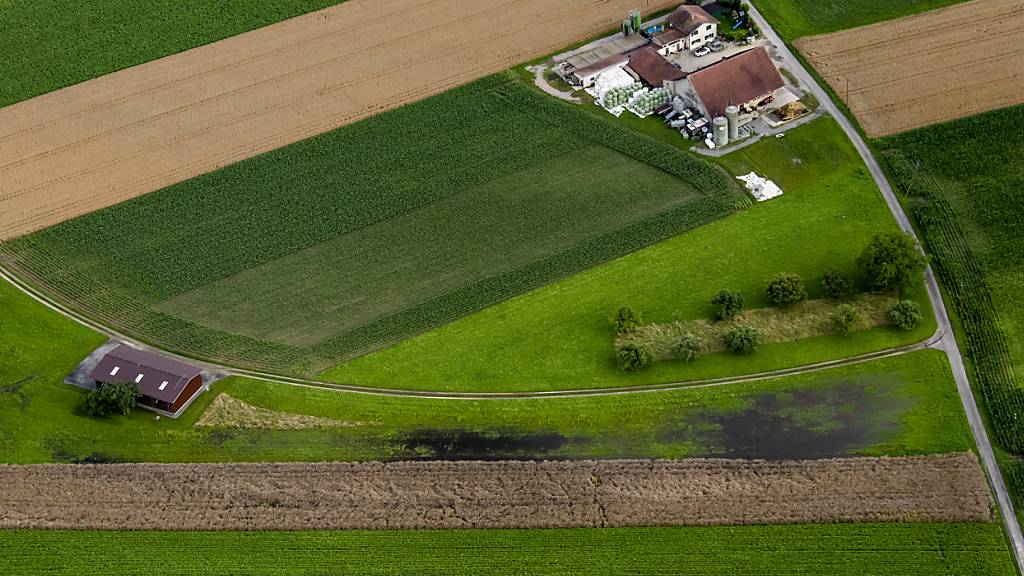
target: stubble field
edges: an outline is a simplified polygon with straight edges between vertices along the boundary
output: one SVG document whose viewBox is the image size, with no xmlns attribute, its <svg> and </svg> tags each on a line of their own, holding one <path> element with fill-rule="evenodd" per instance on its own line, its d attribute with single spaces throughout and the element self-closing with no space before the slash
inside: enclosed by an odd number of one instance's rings
<svg viewBox="0 0 1024 576">
<path fill-rule="evenodd" d="M 1019 89 L 1024 75 L 1024 49 L 1019 41 L 1024 31 L 1024 0 L 977 0 L 962 4 L 897 20 L 827 35 L 804 38 L 796 41 L 796 45 L 839 96 L 843 98 L 867 134 L 872 137 L 884 136 L 1024 102 L 1024 93 Z"/>
<path fill-rule="evenodd" d="M 914 457 L 785 461 L 729 460 L 525 462 L 471 462 L 178 465 L 138 464 L 0 466 L 0 528 L 175 530 L 252 530 L 599 527 L 898 521 L 992 521 L 993 513 L 987 483 L 973 453 Z"/>
<path fill-rule="evenodd" d="M 0 170 L 6 177 L 0 192 L 0 240 L 12 238 L 132 198 L 457 86 L 592 36 L 614 25 L 634 5 L 623 0 L 580 3 L 552 3 L 545 0 L 463 0 L 443 3 L 436 0 L 376 0 L 372 2 L 348 2 L 66 88 L 0 110 Z M 670 7 L 674 0 L 656 0 L 645 4 L 648 11 Z"/>
</svg>

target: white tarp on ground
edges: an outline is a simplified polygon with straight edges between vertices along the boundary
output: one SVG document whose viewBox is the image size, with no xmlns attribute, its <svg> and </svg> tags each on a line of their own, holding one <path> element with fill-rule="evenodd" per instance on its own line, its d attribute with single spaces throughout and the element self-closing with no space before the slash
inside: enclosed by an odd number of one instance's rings
<svg viewBox="0 0 1024 576">
<path fill-rule="evenodd" d="M 750 191 L 757 201 L 763 201 L 780 196 L 784 193 L 773 181 L 758 176 L 754 171 L 746 175 L 736 177 L 745 183 L 747 189 Z"/>
<path fill-rule="evenodd" d="M 617 117 L 624 111 L 625 105 L 610 109 L 604 106 L 604 97 L 611 90 L 625 86 L 629 86 L 637 82 L 632 76 L 621 67 L 617 67 L 607 71 L 598 76 L 593 85 L 585 90 L 585 92 L 595 98 L 595 103 L 603 108 L 610 113 Z"/>
</svg>

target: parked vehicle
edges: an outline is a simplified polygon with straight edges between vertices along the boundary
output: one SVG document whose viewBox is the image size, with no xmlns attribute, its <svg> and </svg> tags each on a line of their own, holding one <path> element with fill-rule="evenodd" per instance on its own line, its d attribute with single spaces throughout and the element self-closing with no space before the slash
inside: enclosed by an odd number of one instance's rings
<svg viewBox="0 0 1024 576">
<path fill-rule="evenodd" d="M 703 46 L 694 51 L 693 54 L 696 57 L 702 57 L 710 54 L 709 47 Z"/>
<path fill-rule="evenodd" d="M 716 39 L 706 46 L 713 52 L 718 52 L 724 49 L 725 46 L 720 40 Z"/>
</svg>

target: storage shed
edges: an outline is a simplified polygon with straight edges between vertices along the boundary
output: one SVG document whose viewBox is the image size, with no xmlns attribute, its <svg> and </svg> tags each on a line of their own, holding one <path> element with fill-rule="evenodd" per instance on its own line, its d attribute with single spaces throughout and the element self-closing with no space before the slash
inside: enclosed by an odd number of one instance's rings
<svg viewBox="0 0 1024 576">
<path fill-rule="evenodd" d="M 90 376 L 98 386 L 118 382 L 138 385 L 141 396 L 138 401 L 138 405 L 174 417 L 180 414 L 203 388 L 202 369 L 193 365 L 121 344 L 106 354 L 93 370 Z"/>
</svg>

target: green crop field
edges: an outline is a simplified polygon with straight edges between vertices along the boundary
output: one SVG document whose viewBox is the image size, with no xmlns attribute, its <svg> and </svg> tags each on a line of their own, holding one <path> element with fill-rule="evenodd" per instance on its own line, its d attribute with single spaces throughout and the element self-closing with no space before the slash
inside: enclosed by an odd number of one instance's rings
<svg viewBox="0 0 1024 576">
<path fill-rule="evenodd" d="M 145 340 L 192 355 L 283 372 L 309 373 L 425 330 L 572 273 L 700 225 L 749 204 L 747 198 L 723 170 L 526 88 L 510 74 L 489 78 L 4 244 L 3 257 L 35 282 L 88 313 Z M 152 225 L 155 221 L 176 223 L 173 227 Z"/>
<path fill-rule="evenodd" d="M 830 265 L 855 278 L 857 256 L 874 234 L 898 228 L 850 142 L 831 119 L 821 119 L 791 131 L 782 139 L 770 138 L 721 159 L 735 175 L 755 170 L 772 178 L 785 190 L 785 195 L 651 247 L 493 307 L 423 335 L 325 372 L 322 377 L 333 381 L 396 388 L 463 390 L 532 390 L 614 386 L 679 381 L 762 371 L 843 357 L 925 339 L 936 329 L 931 317 L 911 334 L 885 328 L 841 336 L 820 336 L 792 343 L 765 345 L 753 356 L 709 355 L 692 362 L 662 362 L 640 373 L 624 373 L 615 368 L 612 344 L 615 332 L 608 320 L 619 306 L 628 305 L 641 312 L 646 322 L 666 322 L 710 317 L 710 298 L 722 288 L 741 290 L 748 308 L 769 306 L 763 290 L 769 278 L 779 272 L 797 272 L 805 278 L 812 296 L 820 293 L 819 278 Z M 931 310 L 923 288 L 912 294 L 926 313 Z"/>
<path fill-rule="evenodd" d="M 1 107 L 112 72 L 176 53 L 335 4 L 345 0 L 222 0 L 215 2 L 204 0 L 93 0 L 86 2 L 68 2 L 64 0 L 33 0 L 29 1 L 0 1 L 0 98 Z"/>
<path fill-rule="evenodd" d="M 972 575 L 1013 576 L 1016 572 L 999 524 L 854 524 L 824 525 L 492 531 L 486 530 L 303 532 L 116 532 L 0 531 L 0 555 L 23 574 L 75 575 L 143 573 L 152 575 L 229 574 L 309 576 L 325 574 L 454 575 L 542 575 L 603 574 L 734 576 L 841 576 L 845 575 L 898 576 Z"/>
<path fill-rule="evenodd" d="M 1024 141 L 1019 137 L 1024 129 L 1024 107 L 1015 107 L 895 136 L 878 142 L 881 156 L 925 240 L 936 269 L 959 316 L 963 337 L 962 349 L 973 367 L 974 382 L 984 400 L 997 445 L 1014 455 L 1024 456 L 1024 278 L 1024 233 L 1021 228 L 1024 202 Z M 1009 471 L 1019 497 L 1024 499 L 1024 472 L 1018 460 Z"/>
<path fill-rule="evenodd" d="M 790 41 L 800 37 L 838 31 L 902 17 L 955 4 L 966 0 L 843 0 L 836 1 L 814 0 L 755 0 L 755 5 L 784 39 Z"/>
<path fill-rule="evenodd" d="M 60 382 L 104 338 L 51 312 L 4 282 L 0 287 L 0 392 L 0 463 L 99 461 L 152 461 L 171 462 L 407 459 L 411 458 L 680 457 L 700 455 L 790 457 L 850 454 L 897 455 L 967 451 L 973 446 L 944 355 L 926 351 L 826 372 L 725 387 L 585 398 L 482 401 L 404 399 L 310 389 L 235 378 L 218 382 L 178 420 L 159 419 L 144 410 L 110 420 L 88 418 L 77 409 L 84 391 Z M 214 428 L 194 426 L 216 395 L 222 392 L 250 405 L 286 415 L 297 414 L 326 418 L 358 425 L 312 429 L 241 429 L 227 421 Z"/>
</svg>

